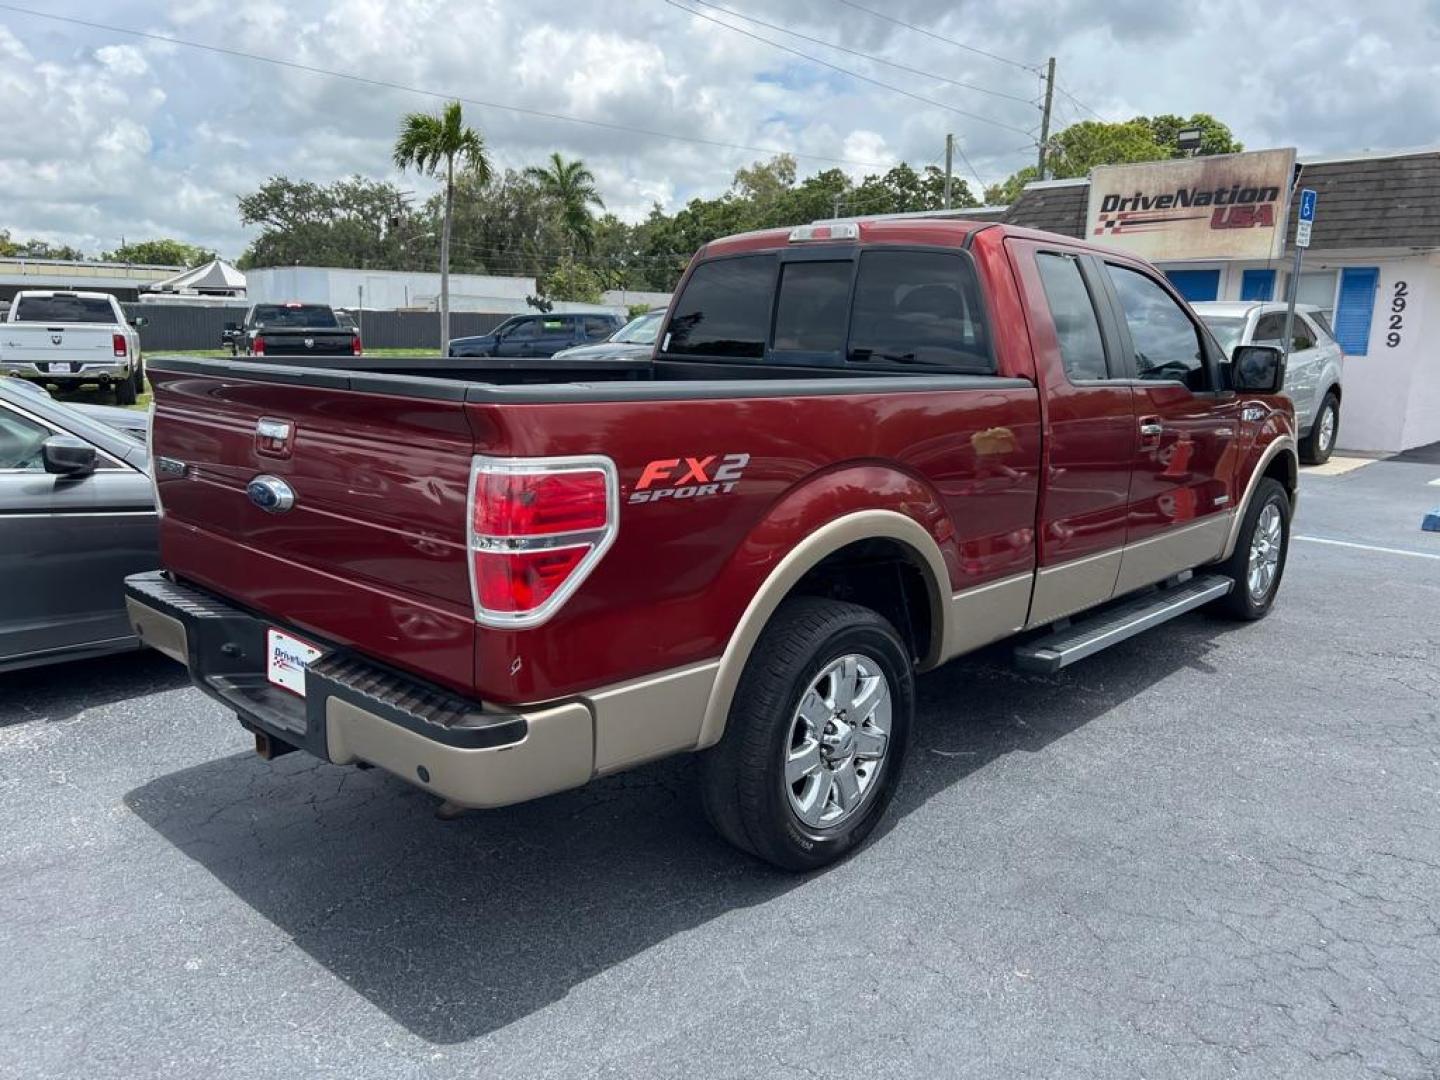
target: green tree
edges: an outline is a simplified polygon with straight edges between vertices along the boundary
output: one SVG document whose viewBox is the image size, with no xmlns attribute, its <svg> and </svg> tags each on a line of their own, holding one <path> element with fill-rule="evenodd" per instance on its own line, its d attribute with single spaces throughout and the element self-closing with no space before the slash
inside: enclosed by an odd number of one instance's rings
<svg viewBox="0 0 1440 1080">
<path fill-rule="evenodd" d="M 578 159 L 567 161 L 557 152 L 550 156 L 549 164 L 545 166 L 530 166 L 525 171 L 525 176 L 534 181 L 542 193 L 556 208 L 574 249 L 591 252 L 594 242 L 594 225 L 589 206 L 603 208 L 604 204 L 596 188 L 594 174 Z"/>
<path fill-rule="evenodd" d="M 28 241 L 9 241 L 7 232 L 3 238 L 13 257 L 67 261 L 85 261 L 87 257 L 84 252 L 67 244 L 53 245 L 45 241 L 33 239 Z"/>
<path fill-rule="evenodd" d="M 168 238 L 128 243 L 101 256 L 106 261 L 172 266 L 195 267 L 210 262 L 217 257 L 215 252 Z"/>
<path fill-rule="evenodd" d="M 263 230 L 240 257 L 241 268 L 302 264 L 320 266 L 401 269 L 435 269 L 435 261 L 425 259 L 421 243 L 426 225 L 406 207 L 401 191 L 393 185 L 356 176 L 325 185 L 279 177 L 269 178 L 259 190 L 238 199 L 242 226 L 260 226 Z"/>
<path fill-rule="evenodd" d="M 9 230 L 0 229 L 0 257 L 9 257 L 19 254 L 20 250 L 20 245 L 13 241 Z"/>
<path fill-rule="evenodd" d="M 1097 166 L 1161 160 L 1182 157 L 1188 153 L 1178 147 L 1178 132 L 1187 128 L 1200 128 L 1202 135 L 1199 153 L 1205 155 L 1240 152 L 1243 148 L 1226 125 L 1209 114 L 1197 113 L 1187 119 L 1171 114 L 1149 117 L 1139 116 L 1123 122 L 1083 121 L 1073 124 L 1052 136 L 1047 145 L 1047 176 L 1057 179 L 1086 177 Z M 985 202 L 990 205 L 1007 205 L 1017 200 L 1026 184 L 1037 178 L 1037 169 L 1028 165 L 1000 183 L 985 189 Z"/>
<path fill-rule="evenodd" d="M 1166 157 L 1175 158 L 1187 155 L 1187 151 L 1181 150 L 1178 144 L 1178 135 L 1181 130 L 1197 128 L 1201 131 L 1201 144 L 1197 154 L 1208 155 L 1235 153 L 1243 151 L 1243 144 L 1236 140 L 1228 126 L 1206 113 L 1196 113 L 1187 119 L 1169 114 L 1160 115 L 1152 118 L 1137 117 L 1136 122 L 1145 124 L 1149 127 L 1155 143 L 1166 150 Z"/>
<path fill-rule="evenodd" d="M 570 255 L 558 262 L 540 281 L 541 295 L 546 299 L 596 304 L 600 303 L 605 286 L 601 276 L 590 266 Z"/>
<path fill-rule="evenodd" d="M 491 170 L 483 140 L 479 133 L 464 124 L 460 101 L 451 101 L 437 114 L 411 113 L 404 117 L 393 151 L 393 164 L 402 169 L 413 168 L 432 177 L 444 173 L 444 206 L 440 247 L 441 294 L 440 298 L 441 352 L 445 351 L 449 338 L 449 270 L 451 227 L 453 217 L 457 158 L 463 171 L 471 174 L 483 184 L 489 180 Z"/>
</svg>

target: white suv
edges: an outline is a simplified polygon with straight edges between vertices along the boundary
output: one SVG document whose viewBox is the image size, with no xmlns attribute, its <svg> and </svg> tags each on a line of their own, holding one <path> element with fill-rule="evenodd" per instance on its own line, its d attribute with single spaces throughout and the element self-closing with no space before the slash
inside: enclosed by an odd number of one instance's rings
<svg viewBox="0 0 1440 1080">
<path fill-rule="evenodd" d="M 1302 434 L 1300 456 L 1307 465 L 1326 462 L 1335 447 L 1339 426 L 1343 353 L 1323 312 L 1317 306 L 1297 304 L 1283 391 L 1295 406 L 1297 430 Z M 1237 344 L 1262 344 L 1283 347 L 1286 304 L 1280 302 L 1224 301 L 1191 304 L 1229 355 Z"/>
</svg>

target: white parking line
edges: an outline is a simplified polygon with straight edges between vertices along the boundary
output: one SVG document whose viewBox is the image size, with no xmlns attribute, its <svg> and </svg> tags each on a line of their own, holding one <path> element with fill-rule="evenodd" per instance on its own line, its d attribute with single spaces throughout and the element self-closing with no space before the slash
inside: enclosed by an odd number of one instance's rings
<svg viewBox="0 0 1440 1080">
<path fill-rule="evenodd" d="M 1415 557 L 1433 560 L 1440 560 L 1440 553 L 1423 552 L 1405 549 L 1394 548 L 1304 535 L 1297 535 L 1292 538 L 1297 540 L 1347 548 L 1364 550 L 1387 554 Z"/>
</svg>

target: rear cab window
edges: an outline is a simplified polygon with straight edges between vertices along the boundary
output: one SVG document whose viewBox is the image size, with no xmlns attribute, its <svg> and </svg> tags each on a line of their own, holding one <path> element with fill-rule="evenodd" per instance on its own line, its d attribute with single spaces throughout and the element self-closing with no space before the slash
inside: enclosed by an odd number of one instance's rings
<svg viewBox="0 0 1440 1080">
<path fill-rule="evenodd" d="M 299 328 L 340 329 L 339 323 L 332 309 L 324 305 L 300 304 L 276 304 L 272 305 L 256 305 L 251 318 L 252 325 L 257 328 Z"/>
<path fill-rule="evenodd" d="M 844 368 L 878 371 L 937 371 L 993 374 L 995 367 L 978 277 L 968 255 L 962 251 L 881 247 L 856 249 L 837 246 L 796 252 L 727 256 L 697 265 L 678 298 L 662 342 L 661 358 L 710 358 L 744 362 L 764 361 L 780 366 Z"/>
<path fill-rule="evenodd" d="M 110 302 L 107 298 L 56 295 L 52 296 L 25 296 L 20 298 L 16 305 L 12 321 L 58 323 L 92 323 L 115 324 L 116 318 Z"/>
</svg>

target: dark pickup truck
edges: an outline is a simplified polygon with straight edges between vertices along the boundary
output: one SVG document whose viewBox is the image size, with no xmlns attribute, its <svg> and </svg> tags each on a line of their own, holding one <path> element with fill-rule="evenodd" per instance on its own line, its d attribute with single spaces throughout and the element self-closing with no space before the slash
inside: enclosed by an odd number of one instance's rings
<svg viewBox="0 0 1440 1080">
<path fill-rule="evenodd" d="M 702 751 L 698 781 L 709 818 L 733 844 L 787 869 L 813 869 L 850 851 L 870 833 L 897 788 L 913 723 L 916 673 L 1012 635 L 1018 665 L 1047 673 L 1200 605 L 1242 620 L 1264 616 L 1282 580 L 1297 479 L 1294 421 L 1278 349 L 1247 345 L 1228 357 L 1160 273 L 1131 257 L 1040 232 L 959 221 L 877 220 L 773 230 L 717 241 L 698 252 L 674 296 L 653 358 L 563 368 L 508 359 L 290 364 L 154 358 L 154 442 L 164 571 L 128 579 L 131 620 L 144 640 L 189 666 L 198 685 L 238 715 L 266 757 L 299 747 L 329 762 L 374 764 L 458 807 L 495 807 L 557 792 L 671 753 Z"/>
<path fill-rule="evenodd" d="M 237 355 L 254 356 L 359 356 L 364 353 L 360 334 L 353 325 L 343 325 L 329 305 L 288 302 L 280 304 L 255 304 L 248 311 L 243 323 L 227 323 L 222 335 L 222 345 Z"/>
</svg>

